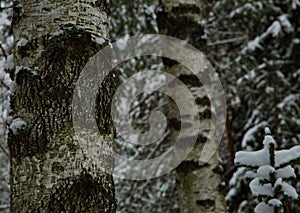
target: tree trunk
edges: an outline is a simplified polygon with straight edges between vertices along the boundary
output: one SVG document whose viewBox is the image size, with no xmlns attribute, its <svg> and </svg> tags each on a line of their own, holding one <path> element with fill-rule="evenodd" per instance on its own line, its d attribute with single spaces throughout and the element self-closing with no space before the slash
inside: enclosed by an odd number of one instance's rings
<svg viewBox="0 0 300 213">
<path fill-rule="evenodd" d="M 98 160 L 96 153 L 101 148 L 101 144 L 112 144 L 112 139 L 106 140 L 108 138 L 113 138 L 113 130 L 110 119 L 110 101 L 114 85 L 112 77 L 107 79 L 107 88 L 99 89 L 97 111 L 98 127 L 101 133 L 101 137 L 88 129 L 82 129 L 79 136 L 75 136 L 72 120 L 72 111 L 71 107 L 74 87 L 81 71 L 89 58 L 101 49 L 101 41 L 108 41 L 108 14 L 109 6 L 107 0 L 64 0 L 48 1 L 20 0 L 14 6 L 13 27 L 15 44 L 14 57 L 16 68 L 14 75 L 15 88 L 11 103 L 13 118 L 10 128 L 8 139 L 11 167 L 11 212 L 115 212 L 116 206 L 112 176 L 102 171 L 101 167 L 110 165 L 108 159 Z"/>
<path fill-rule="evenodd" d="M 210 102 L 203 86 L 195 75 L 179 64 L 164 58 L 165 70 L 174 75 L 184 83 L 192 92 L 199 110 L 200 122 L 200 129 L 197 141 L 193 150 L 185 160 L 180 164 L 176 170 L 177 176 L 177 188 L 179 196 L 179 207 L 181 213 L 219 212 L 226 212 L 225 202 L 223 194 L 220 192 L 219 187 L 221 180 L 218 170 L 219 163 L 217 153 L 206 163 L 199 163 L 200 155 L 210 155 L 202 152 L 205 144 L 210 144 L 211 149 L 215 149 L 213 138 L 209 138 L 209 134 L 211 119 L 211 115 Z M 202 51 L 205 51 L 205 41 L 203 29 L 200 22 L 205 13 L 203 9 L 205 5 L 197 0 L 159 0 L 159 4 L 156 9 L 158 26 L 160 33 L 175 37 L 187 41 L 195 47 Z M 170 113 L 171 117 L 170 123 L 172 127 L 172 138 L 175 141 L 181 128 L 177 125 L 181 123 L 179 113 L 175 105 L 171 103 Z M 174 89 L 179 95 L 177 96 L 184 98 L 185 96 L 183 91 Z M 189 105 L 183 110 L 189 110 Z M 187 141 L 190 135 L 185 135 Z M 187 130 L 184 132 L 193 132 Z M 188 123 L 185 128 L 188 128 Z"/>
</svg>

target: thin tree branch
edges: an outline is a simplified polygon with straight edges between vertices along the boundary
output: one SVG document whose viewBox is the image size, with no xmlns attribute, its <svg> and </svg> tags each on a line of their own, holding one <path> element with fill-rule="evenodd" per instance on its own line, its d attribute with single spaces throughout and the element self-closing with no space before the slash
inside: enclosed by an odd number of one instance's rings
<svg viewBox="0 0 300 213">
<path fill-rule="evenodd" d="M 4 154 L 8 157 L 9 157 L 9 153 L 8 152 L 2 145 L 3 144 L 0 144 L 0 148 Z"/>
<path fill-rule="evenodd" d="M 207 46 L 212 46 L 221 45 L 229 43 L 232 43 L 237 41 L 241 41 L 247 39 L 247 36 L 241 36 L 243 37 L 239 37 L 227 39 L 219 41 L 208 43 Z"/>
<path fill-rule="evenodd" d="M 2 45 L 3 44 L 0 44 L 0 48 L 3 54 L 3 55 L 7 61 L 7 55 L 5 50 Z"/>
<path fill-rule="evenodd" d="M 10 90 L 10 87 L 2 80 L 4 79 L 0 79 L 0 86 L 2 87 L 3 86 L 8 90 Z"/>
</svg>

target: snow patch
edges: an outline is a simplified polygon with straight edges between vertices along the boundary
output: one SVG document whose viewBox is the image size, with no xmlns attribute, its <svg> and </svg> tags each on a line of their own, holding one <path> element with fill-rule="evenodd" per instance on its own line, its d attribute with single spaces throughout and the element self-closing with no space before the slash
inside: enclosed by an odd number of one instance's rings
<svg viewBox="0 0 300 213">
<path fill-rule="evenodd" d="M 292 33 L 294 30 L 292 25 L 288 19 L 287 14 L 283 14 L 285 15 L 281 15 L 279 18 L 281 24 L 283 28 L 286 33 Z"/>
<path fill-rule="evenodd" d="M 269 158 L 268 154 L 265 149 L 257 151 L 250 152 L 252 151 L 240 151 L 236 153 L 234 162 L 235 162 L 236 165 L 240 165 L 252 167 L 259 167 L 264 165 L 269 164 Z"/>
<path fill-rule="evenodd" d="M 17 118 L 13 120 L 9 127 L 11 129 L 14 135 L 15 134 L 16 134 L 19 129 L 22 129 L 27 126 L 27 123 L 20 118 Z"/>
<path fill-rule="evenodd" d="M 276 181 L 275 186 L 275 188 L 281 188 L 281 190 L 283 193 L 285 195 L 293 199 L 298 199 L 299 197 L 294 187 L 287 183 L 282 181 L 282 178 L 280 178 Z"/>
<path fill-rule="evenodd" d="M 116 45 L 119 50 L 125 50 L 126 46 L 127 46 L 127 42 L 129 38 L 129 36 L 127 33 L 124 38 L 120 39 L 117 41 L 116 40 Z"/>
<path fill-rule="evenodd" d="M 290 149 L 286 150 L 282 150 L 278 151 L 275 152 L 275 167 L 280 167 L 286 165 L 284 164 L 288 164 L 292 161 L 296 161 L 294 160 L 300 159 L 300 145 L 296 146 L 295 146 Z"/>
<path fill-rule="evenodd" d="M 274 145 L 275 147 L 276 143 L 272 136 L 270 135 L 266 135 L 264 141 L 263 142 L 265 149 L 270 149 L 268 148 L 272 145 Z"/>
<path fill-rule="evenodd" d="M 289 165 L 283 168 L 278 169 L 277 172 L 277 177 L 279 178 L 288 179 L 292 178 L 296 178 L 296 176 L 294 168 L 293 168 Z"/>
<path fill-rule="evenodd" d="M 93 38 L 93 41 L 102 46 L 103 45 L 105 44 L 106 40 L 104 38 L 100 38 L 96 37 L 97 38 Z"/>
<path fill-rule="evenodd" d="M 274 209 L 273 206 L 271 206 L 265 203 L 266 202 L 262 202 L 260 203 L 256 206 L 254 210 L 255 212 L 256 213 L 274 213 Z"/>
<path fill-rule="evenodd" d="M 270 179 L 270 174 L 275 173 L 276 173 L 276 171 L 272 166 L 268 165 L 264 165 L 260 167 L 259 167 L 257 171 L 257 175 L 260 177 L 261 177 L 266 180 Z"/>
<path fill-rule="evenodd" d="M 29 41 L 27 39 L 23 38 L 21 38 L 16 44 L 17 48 L 18 47 L 26 46 L 27 45 Z"/>
<path fill-rule="evenodd" d="M 14 68 L 14 61 L 13 54 L 12 54 L 8 56 L 4 66 L 5 70 L 13 70 Z"/>
<path fill-rule="evenodd" d="M 252 193 L 253 195 L 258 197 L 259 196 L 268 196 L 272 197 L 274 196 L 274 192 L 273 187 L 271 183 L 266 183 L 264 184 L 262 183 L 263 179 L 261 178 L 256 178 L 252 180 L 249 185 Z"/>
<path fill-rule="evenodd" d="M 297 9 L 297 7 L 300 7 L 300 1 L 298 0 L 293 0 L 292 4 L 292 8 L 295 9 Z"/>
<path fill-rule="evenodd" d="M 247 45 L 242 51 L 243 52 L 247 51 L 245 50 L 249 50 L 253 51 L 258 48 L 260 49 L 264 49 L 263 48 L 260 44 L 261 39 L 260 37 L 256 37 L 254 40 L 250 41 Z"/>
<path fill-rule="evenodd" d="M 282 205 L 282 202 L 279 200 L 275 198 L 270 200 L 269 199 L 268 203 L 270 206 L 279 207 L 283 206 Z"/>
<path fill-rule="evenodd" d="M 267 34 L 271 34 L 273 37 L 277 37 L 278 35 L 281 31 L 281 25 L 279 21 L 274 21 L 270 27 L 268 28 L 267 33 Z"/>
<path fill-rule="evenodd" d="M 249 141 L 254 140 L 254 134 L 257 133 L 262 126 L 266 126 L 267 124 L 267 122 L 262 122 L 252 127 L 245 133 L 241 143 L 243 148 L 246 149 L 247 149 L 248 140 Z M 255 116 L 260 112 L 256 111 L 254 111 L 256 112 L 252 115 Z"/>
</svg>

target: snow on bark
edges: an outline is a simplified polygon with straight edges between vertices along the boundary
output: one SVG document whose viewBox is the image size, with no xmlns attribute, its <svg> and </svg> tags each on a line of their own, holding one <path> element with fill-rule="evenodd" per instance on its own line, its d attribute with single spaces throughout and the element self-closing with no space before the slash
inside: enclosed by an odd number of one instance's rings
<svg viewBox="0 0 300 213">
<path fill-rule="evenodd" d="M 26 127 L 27 123 L 20 118 L 17 118 L 13 120 L 9 127 L 13 133 L 14 134 L 16 134 L 18 130 L 22 129 Z"/>
</svg>

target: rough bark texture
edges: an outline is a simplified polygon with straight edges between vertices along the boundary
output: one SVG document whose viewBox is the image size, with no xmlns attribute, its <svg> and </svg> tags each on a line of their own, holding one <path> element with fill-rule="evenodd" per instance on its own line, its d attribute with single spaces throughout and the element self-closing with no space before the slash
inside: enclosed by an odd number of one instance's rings
<svg viewBox="0 0 300 213">
<path fill-rule="evenodd" d="M 179 195 L 179 207 L 181 213 L 219 212 L 226 212 L 225 202 L 223 194 L 220 192 L 219 187 L 221 180 L 218 170 L 219 163 L 217 152 L 206 164 L 199 163 L 200 154 L 204 155 L 207 153 L 201 153 L 205 143 L 209 143 L 214 150 L 215 144 L 212 138 L 208 138 L 209 134 L 211 118 L 210 102 L 203 86 L 195 75 L 182 66 L 175 62 L 164 58 L 164 63 L 166 67 L 166 71 L 176 76 L 187 86 L 195 97 L 195 101 L 198 106 L 200 119 L 200 130 L 198 133 L 198 139 L 193 150 L 189 155 L 179 166 L 176 170 L 177 174 L 177 187 Z M 160 0 L 157 10 L 157 16 L 158 26 L 161 33 L 187 41 L 194 46 L 202 51 L 205 51 L 205 42 L 203 28 L 200 23 L 202 15 L 205 15 L 201 7 L 203 3 L 198 0 Z M 179 131 L 184 131 L 186 140 L 195 132 L 188 123 L 184 123 L 184 130 L 180 129 L 181 120 L 175 105 L 171 105 L 171 110 L 170 114 L 172 117 L 170 121 L 173 131 L 173 139 L 176 140 Z M 185 98 L 183 91 L 174 89 L 179 95 L 179 97 Z M 183 110 L 187 116 L 189 113 L 190 107 L 186 105 L 186 109 Z"/>
<path fill-rule="evenodd" d="M 112 177 L 104 172 L 101 168 L 110 169 L 109 152 L 104 156 L 99 154 L 105 145 L 112 145 L 113 139 L 113 130 L 109 116 L 110 106 L 110 100 L 113 90 L 113 79 L 109 77 L 106 83 L 108 88 L 99 89 L 99 96 L 97 105 L 98 127 L 102 136 L 89 129 L 82 129 L 79 135 L 75 136 L 72 121 L 72 111 L 71 106 L 74 87 L 82 69 L 90 57 L 94 55 L 108 39 L 108 2 L 104 0 L 48 0 L 44 1 L 26 0 L 19 0 L 14 6 L 13 24 L 14 38 L 16 43 L 14 54 L 16 69 L 14 75 L 15 89 L 11 104 L 14 119 L 12 122 L 8 140 L 11 162 L 11 212 L 115 212 L 116 204 L 114 196 L 114 187 Z"/>
</svg>

